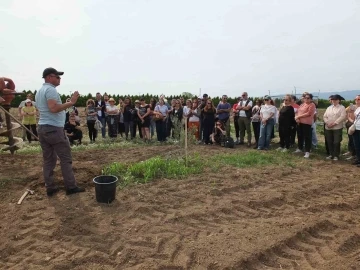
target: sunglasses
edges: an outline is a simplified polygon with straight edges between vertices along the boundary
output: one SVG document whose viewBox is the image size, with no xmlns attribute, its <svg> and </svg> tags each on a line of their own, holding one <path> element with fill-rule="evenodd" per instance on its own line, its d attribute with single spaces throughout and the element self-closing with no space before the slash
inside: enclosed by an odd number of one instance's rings
<svg viewBox="0 0 360 270">
<path fill-rule="evenodd" d="M 310 99 L 310 97 L 304 97 L 304 99 Z"/>
<path fill-rule="evenodd" d="M 264 101 L 269 101 L 269 99 L 264 99 Z"/>
<path fill-rule="evenodd" d="M 178 102 L 174 103 L 177 104 L 181 104 Z"/>
<path fill-rule="evenodd" d="M 207 103 L 207 105 L 211 105 L 211 103 Z"/>
<path fill-rule="evenodd" d="M 360 99 L 356 99 L 354 100 L 359 101 Z"/>
</svg>

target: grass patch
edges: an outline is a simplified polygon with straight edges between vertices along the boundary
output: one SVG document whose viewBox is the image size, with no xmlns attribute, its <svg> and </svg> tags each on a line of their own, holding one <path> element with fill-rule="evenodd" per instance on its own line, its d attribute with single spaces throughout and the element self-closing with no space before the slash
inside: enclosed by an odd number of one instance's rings
<svg viewBox="0 0 360 270">
<path fill-rule="evenodd" d="M 188 175 L 201 173 L 204 167 L 204 163 L 197 154 L 188 158 L 187 165 L 184 158 L 176 158 L 168 159 L 161 157 L 154 157 L 138 163 L 128 165 L 123 163 L 115 162 L 105 167 L 102 171 L 103 175 L 113 175 L 118 177 L 120 181 L 119 182 L 120 187 L 124 187 L 131 184 L 146 183 L 155 179 L 163 178 L 180 179 L 187 177 Z"/>
<path fill-rule="evenodd" d="M 213 157 L 213 161 L 219 162 L 223 164 L 228 165 L 234 166 L 239 168 L 252 167 L 267 166 L 269 165 L 280 164 L 284 166 L 295 167 L 296 165 L 296 161 L 298 158 L 289 153 L 284 153 L 273 151 L 255 151 L 251 150 L 246 152 L 230 154 L 220 154 Z"/>
</svg>

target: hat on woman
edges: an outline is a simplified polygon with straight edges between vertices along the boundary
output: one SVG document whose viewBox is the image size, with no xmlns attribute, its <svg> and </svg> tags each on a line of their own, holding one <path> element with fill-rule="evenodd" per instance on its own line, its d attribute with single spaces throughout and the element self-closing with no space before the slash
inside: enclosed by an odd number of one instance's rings
<svg viewBox="0 0 360 270">
<path fill-rule="evenodd" d="M 265 95 L 263 99 L 265 100 L 268 99 L 266 100 L 271 100 L 271 96 L 267 95 Z"/>
<path fill-rule="evenodd" d="M 341 100 L 339 101 L 344 100 L 345 100 L 341 95 L 335 94 L 336 95 L 331 95 L 329 98 L 329 99 L 334 100 Z"/>
<path fill-rule="evenodd" d="M 33 102 L 29 99 L 27 99 L 26 98 L 25 103 L 31 103 Z"/>
<path fill-rule="evenodd" d="M 114 98 L 111 98 L 107 101 L 110 102 L 115 102 Z"/>
</svg>

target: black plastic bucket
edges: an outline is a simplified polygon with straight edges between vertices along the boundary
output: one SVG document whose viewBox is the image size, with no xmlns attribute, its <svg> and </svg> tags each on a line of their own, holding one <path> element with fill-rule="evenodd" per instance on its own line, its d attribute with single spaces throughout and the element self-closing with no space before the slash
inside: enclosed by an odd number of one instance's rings
<svg viewBox="0 0 360 270">
<path fill-rule="evenodd" d="M 115 176 L 107 175 L 102 175 L 94 178 L 93 181 L 95 184 L 95 188 L 96 198 L 97 202 L 102 203 L 110 203 L 115 199 L 116 193 L 116 183 L 119 179 Z"/>
</svg>

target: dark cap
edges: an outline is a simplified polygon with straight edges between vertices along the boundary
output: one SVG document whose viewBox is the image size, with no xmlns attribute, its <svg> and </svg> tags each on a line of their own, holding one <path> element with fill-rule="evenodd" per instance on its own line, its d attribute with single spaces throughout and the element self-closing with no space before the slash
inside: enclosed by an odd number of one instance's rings
<svg viewBox="0 0 360 270">
<path fill-rule="evenodd" d="M 332 95 L 328 98 L 330 99 L 333 100 L 345 100 L 341 95 L 335 94 L 336 95 Z"/>
<path fill-rule="evenodd" d="M 203 94 L 203 98 L 206 97 L 208 97 L 208 94 Z"/>
<path fill-rule="evenodd" d="M 58 71 L 55 69 L 51 67 L 47 68 L 43 71 L 43 78 L 44 78 L 49 75 L 52 74 L 60 76 L 64 74 L 64 72 Z"/>
</svg>

